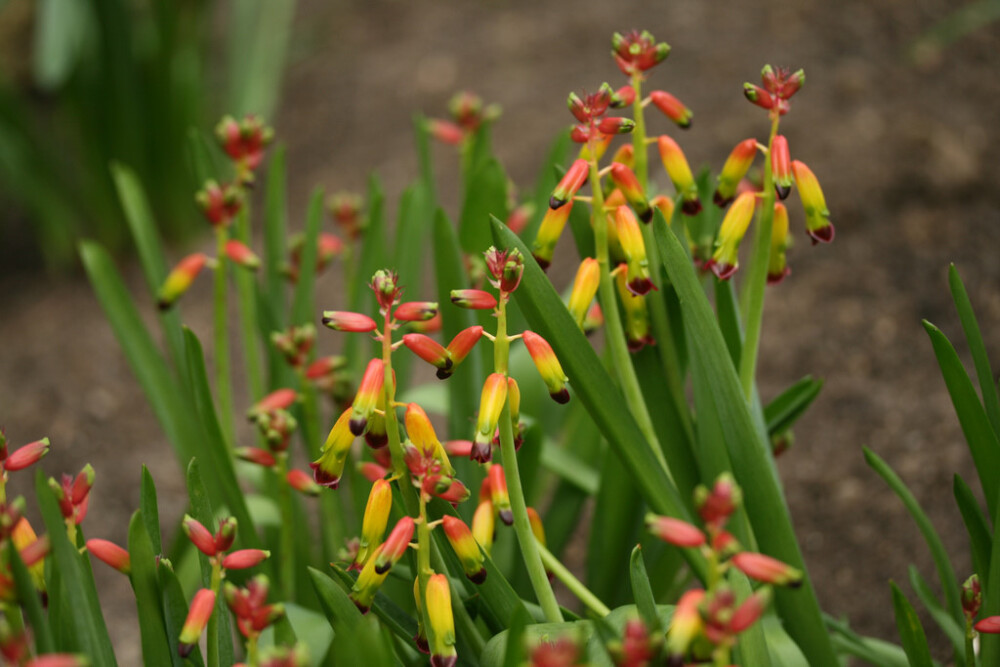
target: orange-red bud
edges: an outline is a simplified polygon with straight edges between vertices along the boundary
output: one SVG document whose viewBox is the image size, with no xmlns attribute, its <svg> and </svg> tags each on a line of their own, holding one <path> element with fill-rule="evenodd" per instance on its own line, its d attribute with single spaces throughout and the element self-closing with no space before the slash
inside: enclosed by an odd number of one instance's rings
<svg viewBox="0 0 1000 667">
<path fill-rule="evenodd" d="M 23 469 L 37 462 L 47 454 L 50 448 L 50 444 L 48 438 L 44 438 L 25 445 L 17 449 L 4 459 L 0 465 L 5 471 L 11 472 Z"/>
<path fill-rule="evenodd" d="M 479 547 L 468 526 L 460 519 L 449 515 L 444 515 L 442 524 L 445 534 L 454 551 L 461 562 L 466 576 L 475 583 L 480 584 L 485 580 L 487 574 L 484 565 L 484 559 Z"/>
<path fill-rule="evenodd" d="M 267 450 L 256 447 L 241 447 L 235 449 L 234 454 L 241 460 L 265 467 L 271 467 L 275 465 L 276 460 L 273 454 Z"/>
<path fill-rule="evenodd" d="M 413 519 L 408 516 L 403 516 L 397 523 L 386 539 L 382 547 L 373 557 L 375 561 L 375 574 L 384 574 L 403 556 L 412 539 L 415 526 Z"/>
<path fill-rule="evenodd" d="M 396 320 L 409 322 L 426 321 L 434 317 L 438 312 L 438 304 L 434 302 L 404 302 L 395 309 L 393 316 Z"/>
<path fill-rule="evenodd" d="M 230 553 L 225 556 L 222 561 L 222 567 L 225 569 L 239 570 L 254 567 L 270 556 L 270 552 L 265 550 L 257 549 L 242 549 Z"/>
<path fill-rule="evenodd" d="M 795 160 L 791 166 L 805 212 L 807 221 L 807 232 L 811 238 L 813 243 L 828 243 L 834 240 L 835 228 L 829 221 L 829 211 L 826 206 L 824 195 L 817 179 L 812 171 L 802 162 Z"/>
<path fill-rule="evenodd" d="M 502 466 L 498 464 L 494 464 L 489 469 L 488 474 L 490 494 L 490 498 L 496 512 L 502 522 L 509 526 L 513 524 L 513 514 L 509 498 L 504 471 Z"/>
<path fill-rule="evenodd" d="M 250 248 L 240 241 L 235 239 L 231 239 L 224 245 L 224 251 L 227 257 L 236 264 L 244 268 L 255 270 L 259 269 L 261 263 L 260 259 Z"/>
<path fill-rule="evenodd" d="M 551 396 L 557 402 L 565 405 L 569 400 L 570 396 L 566 386 L 567 379 L 553 350 L 546 340 L 528 329 L 523 334 L 523 340 L 534 363 Z"/>
<path fill-rule="evenodd" d="M 207 556 L 212 557 L 216 555 L 218 551 L 216 545 L 215 537 L 205 526 L 189 515 L 185 515 L 182 524 L 182 528 L 187 536 L 198 549 Z"/>
<path fill-rule="evenodd" d="M 429 119 L 427 122 L 427 129 L 430 135 L 443 143 L 453 145 L 457 145 L 461 143 L 464 137 L 464 130 L 458 125 L 449 121 L 437 119 Z"/>
<path fill-rule="evenodd" d="M 565 174 L 553 191 L 549 201 L 549 205 L 551 209 L 557 209 L 563 206 L 572 199 L 587 180 L 589 173 L 589 163 L 585 160 L 581 159 L 577 159 L 567 170 Z"/>
<path fill-rule="evenodd" d="M 290 487 L 294 489 L 298 492 L 310 496 L 317 496 L 320 491 L 320 487 L 309 474 L 299 469 L 291 469 L 286 475 L 286 480 Z"/>
<path fill-rule="evenodd" d="M 988 634 L 1000 634 L 1000 616 L 990 616 L 975 623 L 974 628 L 977 632 Z"/>
<path fill-rule="evenodd" d="M 772 595 L 770 588 L 763 587 L 753 593 L 733 611 L 728 624 L 728 631 L 732 634 L 737 634 L 743 632 L 751 626 L 762 616 L 770 602 Z"/>
<path fill-rule="evenodd" d="M 482 290 L 474 289 L 451 290 L 451 299 L 452 303 L 459 307 L 468 309 L 481 310 L 491 310 L 497 307 L 497 303 L 496 298 L 491 294 Z"/>
<path fill-rule="evenodd" d="M 322 323 L 329 328 L 337 331 L 350 332 L 367 332 L 374 331 L 377 327 L 376 321 L 366 315 L 358 313 L 343 311 L 323 311 Z"/>
<path fill-rule="evenodd" d="M 214 610 L 216 597 L 215 592 L 209 589 L 200 589 L 195 595 L 191 603 L 188 614 L 179 637 L 179 653 L 181 657 L 186 657 L 191 653 Z"/>
<path fill-rule="evenodd" d="M 364 433 L 368 420 L 373 414 L 383 389 L 384 379 L 384 365 L 382 359 L 376 358 L 370 361 L 363 376 L 353 403 L 350 421 L 350 431 L 355 435 L 360 435 Z"/>
<path fill-rule="evenodd" d="M 463 330 L 456 334 L 448 346 L 447 350 L 455 366 L 462 362 L 482 336 L 483 330 L 481 326 L 476 325 Z"/>
<path fill-rule="evenodd" d="M 756 580 L 774 585 L 795 587 L 802 583 L 803 573 L 799 570 L 778 560 L 760 553 L 748 552 L 740 552 L 732 557 L 731 561 L 734 566 L 748 576 Z"/>
<path fill-rule="evenodd" d="M 635 127 L 635 122 L 630 119 L 622 117 L 606 117 L 601 119 L 597 126 L 597 131 L 603 134 L 609 135 L 629 133 L 633 131 Z"/>
<path fill-rule="evenodd" d="M 209 258 L 204 253 L 194 253 L 185 257 L 172 269 L 158 293 L 157 298 L 158 307 L 162 310 L 170 308 L 189 288 L 197 276 L 208 262 Z"/>
<path fill-rule="evenodd" d="M 700 589 L 686 591 L 677 603 L 667 635 L 667 649 L 672 659 L 680 659 L 687 651 L 689 646 L 702 629 L 704 624 L 699 608 L 705 596 L 705 591 Z"/>
<path fill-rule="evenodd" d="M 404 345 L 420 358 L 438 369 L 437 374 L 438 379 L 445 379 L 452 374 L 454 365 L 449 352 L 436 341 L 423 334 L 411 333 L 402 337 Z"/>
<path fill-rule="evenodd" d="M 718 186 L 714 195 L 714 203 L 721 207 L 728 205 L 736 195 L 739 184 L 745 176 L 753 162 L 757 151 L 757 141 L 753 138 L 748 138 L 737 144 L 728 157 L 719 176 Z"/>
<path fill-rule="evenodd" d="M 295 402 L 297 395 L 295 390 L 288 388 L 285 388 L 274 391 L 263 398 L 248 411 L 248 418 L 252 420 L 262 413 L 271 412 L 277 410 L 286 410 Z"/>
<path fill-rule="evenodd" d="M 776 193 L 781 200 L 785 199 L 790 192 L 793 181 L 790 165 L 791 159 L 787 139 L 782 135 L 776 135 L 771 146 L 769 163 Z"/>
<path fill-rule="evenodd" d="M 610 168 L 609 177 L 635 211 L 639 218 L 644 222 L 650 222 L 652 218 L 652 211 L 641 185 L 632 170 L 627 166 L 619 162 L 613 162 Z"/>
<path fill-rule="evenodd" d="M 656 107 L 679 127 L 683 129 L 688 129 L 691 125 L 693 114 L 689 109 L 674 96 L 664 91 L 657 90 L 650 93 L 649 97 L 652 104 Z"/>
<path fill-rule="evenodd" d="M 646 518 L 647 526 L 651 533 L 664 541 L 679 547 L 689 548 L 701 546 L 707 542 L 704 533 L 694 525 L 678 519 L 650 514 Z"/>
<path fill-rule="evenodd" d="M 683 198 L 682 211 L 688 215 L 696 215 L 701 209 L 701 204 L 698 195 L 697 187 L 687 160 L 683 152 L 677 143 L 667 135 L 661 135 L 658 139 L 658 146 L 661 159 L 666 170 L 677 191 Z"/>
</svg>

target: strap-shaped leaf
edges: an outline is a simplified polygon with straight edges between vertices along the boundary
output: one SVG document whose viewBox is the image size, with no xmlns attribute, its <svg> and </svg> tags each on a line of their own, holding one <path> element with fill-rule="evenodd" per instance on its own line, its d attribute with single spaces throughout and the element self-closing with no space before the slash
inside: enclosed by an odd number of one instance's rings
<svg viewBox="0 0 1000 667">
<path fill-rule="evenodd" d="M 964 630 L 942 605 L 934 592 L 915 566 L 910 565 L 908 570 L 911 586 L 935 622 L 953 645 L 955 652 L 956 664 L 963 664 L 965 660 L 965 634 Z"/>
<path fill-rule="evenodd" d="M 18 552 L 13 540 L 6 540 L 6 546 L 7 556 L 14 582 L 18 602 L 24 611 L 26 619 L 32 630 L 36 654 L 41 654 L 55 652 L 55 645 L 49 622 L 42 607 L 41 596 L 34 583 L 28 570 Z"/>
<path fill-rule="evenodd" d="M 1000 467 L 1000 443 L 971 381 L 950 341 L 939 329 L 928 321 L 923 321 L 924 326 L 930 338 L 939 365 L 976 468 L 991 517 L 997 518 L 996 504 L 1000 488 L 1000 475 L 996 474 Z"/>
<path fill-rule="evenodd" d="M 769 434 L 773 436 L 782 433 L 792 426 L 804 413 L 818 395 L 823 385 L 823 381 L 814 379 L 810 376 L 806 376 L 795 383 L 772 400 L 764 409 L 764 415 Z"/>
<path fill-rule="evenodd" d="M 161 594 L 156 573 L 157 564 L 152 542 L 146 528 L 141 511 L 136 511 L 130 520 L 128 536 L 128 546 L 131 568 L 130 578 L 135 596 L 140 632 L 140 638 L 144 665 L 169 667 L 173 663 L 170 657 L 174 651 L 168 640 L 161 602 Z"/>
<path fill-rule="evenodd" d="M 992 544 L 991 528 L 981 508 L 970 487 L 957 473 L 953 480 L 953 492 L 969 536 L 974 570 L 979 576 L 983 590 L 987 587 Z"/>
<path fill-rule="evenodd" d="M 322 226 L 323 218 L 324 196 L 322 188 L 316 188 L 311 197 L 306 219 L 305 236 L 300 255 L 299 272 L 294 295 L 290 321 L 291 325 L 300 325 L 317 321 L 318 313 L 313 312 L 315 305 L 314 291 L 316 278 L 318 251 L 318 239 Z"/>
<path fill-rule="evenodd" d="M 641 546 L 636 544 L 631 554 L 630 561 L 630 579 L 632 591 L 636 606 L 651 635 L 656 633 L 661 629 L 654 596 L 647 573 Z"/>
<path fill-rule="evenodd" d="M 995 433 L 1000 433 L 1000 400 L 994 380 L 994 375 L 974 310 L 962 280 L 954 264 L 950 264 L 948 277 L 950 289 L 973 360 L 982 395 L 982 401 L 986 412 Z"/>
<path fill-rule="evenodd" d="M 912 667 L 933 667 L 925 632 L 912 606 L 894 582 L 890 583 L 897 627 L 904 650 Z"/>
<path fill-rule="evenodd" d="M 866 461 L 871 468 L 881 476 L 901 500 L 915 522 L 928 545 L 933 557 L 942 589 L 945 597 L 947 609 L 957 622 L 965 623 L 959 596 L 959 585 L 947 553 L 936 531 L 916 499 L 905 484 L 885 461 L 866 446 L 864 453 Z"/>
<path fill-rule="evenodd" d="M 494 214 L 506 219 L 507 211 L 507 176 L 503 168 L 495 158 L 489 158 L 476 167 L 467 185 L 459 222 L 459 237 L 462 249 L 467 253 L 477 255 L 483 252 L 491 245 L 490 216 Z"/>
<path fill-rule="evenodd" d="M 762 551 L 804 571 L 805 566 L 781 487 L 770 458 L 770 452 L 755 424 L 713 312 L 681 243 L 668 227 L 659 212 L 654 211 L 655 234 L 662 260 L 679 298 L 692 359 L 697 360 L 696 372 L 702 372 L 713 397 L 734 474 L 744 493 L 745 508 Z M 812 665 L 834 667 L 837 663 L 823 624 L 814 590 L 808 576 L 797 591 L 778 589 L 775 596 L 778 608 L 789 632 L 806 654 Z"/>
</svg>

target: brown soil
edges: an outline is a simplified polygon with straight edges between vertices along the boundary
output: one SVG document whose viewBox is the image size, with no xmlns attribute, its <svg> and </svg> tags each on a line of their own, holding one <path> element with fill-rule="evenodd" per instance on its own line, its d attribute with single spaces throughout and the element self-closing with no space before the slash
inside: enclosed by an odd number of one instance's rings
<svg viewBox="0 0 1000 667">
<path fill-rule="evenodd" d="M 995 169 L 1000 133 L 994 119 L 1000 91 L 996 68 L 1000 23 L 981 28 L 945 50 L 924 50 L 917 63 L 907 55 L 915 39 L 949 15 L 953 2 L 862 2 L 670 3 L 655 7 L 643 2 L 477 3 L 448 0 L 436 3 L 377 2 L 335 7 L 316 1 L 303 3 L 277 131 L 289 147 L 292 211 L 300 220 L 309 191 L 318 183 L 332 189 L 362 189 L 370 169 L 381 173 L 391 202 L 415 173 L 409 118 L 415 110 L 441 115 L 451 91 L 467 87 L 505 108 L 495 132 L 498 154 L 519 186 L 530 186 L 552 135 L 571 121 L 564 104 L 566 92 L 621 80 L 608 54 L 610 32 L 639 26 L 672 43 L 673 56 L 651 76 L 649 85 L 670 90 L 695 111 L 695 127 L 678 138 L 693 164 L 719 165 L 736 141 L 765 132 L 763 114 L 743 100 L 740 87 L 766 62 L 805 68 L 809 79 L 782 126 L 795 156 L 809 163 L 822 182 L 837 231 L 836 243 L 814 249 L 800 232 L 790 258 L 794 274 L 769 292 L 761 359 L 762 394 L 767 399 L 806 373 L 826 379 L 823 393 L 796 430 L 796 446 L 780 461 L 788 498 L 822 605 L 863 633 L 896 639 L 887 581 L 894 578 L 907 590 L 907 566 L 914 562 L 929 580 L 936 581 L 928 550 L 900 503 L 863 461 L 861 445 L 869 446 L 889 461 L 912 488 L 944 539 L 960 579 L 971 570 L 965 534 L 952 498 L 951 479 L 956 471 L 976 487 L 974 471 L 920 320 L 927 317 L 956 339 L 961 336 L 945 283 L 947 263 L 955 262 L 965 278 L 992 356 L 1000 360 L 1000 343 L 990 334 L 1000 326 L 1000 264 L 991 259 L 1000 245 L 1000 197 Z M 87 534 L 124 541 L 128 517 L 137 505 L 139 464 L 148 464 L 158 479 L 165 517 L 182 511 L 184 488 L 168 447 L 86 282 L 0 274 L 1 403 L 3 424 L 16 445 L 47 434 L 55 447 L 43 466 L 48 472 L 75 471 L 87 460 L 99 470 Z M 116 615 L 130 605 L 121 579 L 99 571 Z M 185 308 L 202 335 L 207 334 L 207 288 Z M 443 184 L 456 183 L 453 154 L 439 149 L 437 157 Z M 113 623 L 117 645 L 137 651 L 133 624 Z M 932 630 L 939 658 L 947 659 L 942 639 Z M 457 201 L 454 186 L 444 188 L 445 202 Z M 137 294 L 142 281 L 134 269 L 128 272 Z M 793 226 L 802 224 L 793 201 Z"/>
</svg>

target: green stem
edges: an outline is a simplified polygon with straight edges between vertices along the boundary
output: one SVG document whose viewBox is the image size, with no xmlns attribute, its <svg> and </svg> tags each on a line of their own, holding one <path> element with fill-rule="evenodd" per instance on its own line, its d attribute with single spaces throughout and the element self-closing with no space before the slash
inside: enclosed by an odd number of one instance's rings
<svg viewBox="0 0 1000 667">
<path fill-rule="evenodd" d="M 761 208 L 756 227 L 754 249 L 748 278 L 747 289 L 746 333 L 739 364 L 739 376 L 744 396 L 749 403 L 752 398 L 761 330 L 770 251 L 775 199 L 774 183 L 769 158 L 774 138 L 778 131 L 779 116 L 774 113 L 765 156 L 764 178 Z"/>
<path fill-rule="evenodd" d="M 247 640 L 247 663 L 248 667 L 258 667 L 259 663 L 259 658 L 258 637 L 254 635 Z"/>
<path fill-rule="evenodd" d="M 254 403 L 263 396 L 265 391 L 258 339 L 258 321 L 257 302 L 254 278 L 248 270 L 241 267 L 236 274 L 236 283 L 242 320 L 241 335 L 248 380 Z M 250 241 L 248 208 L 245 204 L 237 217 L 236 230 L 237 239 L 248 245 Z"/>
<path fill-rule="evenodd" d="M 680 366 L 672 331 L 670 327 L 664 299 L 659 297 L 647 299 L 653 329 L 659 346 L 658 350 L 669 392 L 688 442 L 693 443 L 695 439 L 689 407 L 686 403 L 682 377 L 679 372 Z M 649 193 L 648 170 L 648 149 L 642 95 L 642 75 L 636 72 L 632 77 L 631 84 L 635 93 L 633 104 L 633 117 L 635 127 L 632 133 L 634 172 L 644 192 Z M 655 241 L 651 224 L 642 224 L 641 228 L 650 271 L 657 283 L 663 279 L 664 274 L 662 270 L 658 247 Z"/>
<path fill-rule="evenodd" d="M 611 352 L 614 368 L 631 411 L 643 435 L 652 447 L 655 454 L 672 482 L 673 478 L 653 426 L 626 344 L 626 337 L 620 317 L 610 274 L 606 216 L 604 209 L 604 200 L 595 152 L 595 146 L 591 145 L 590 179 L 592 194 L 592 225 L 594 233 L 596 258 L 600 268 L 598 294 L 605 321 L 605 337 Z"/>
<path fill-rule="evenodd" d="M 602 618 L 612 612 L 604 603 L 581 582 L 550 552 L 542 545 L 536 541 L 539 553 L 545 566 L 565 585 L 567 589 L 589 609 Z"/>
<path fill-rule="evenodd" d="M 967 617 L 965 632 L 965 667 L 976 667 L 976 655 L 974 649 L 974 642 L 975 632 L 973 629 L 971 621 Z"/>
<path fill-rule="evenodd" d="M 222 571 L 221 566 L 217 560 L 213 558 L 210 588 L 216 596 L 216 603 L 215 608 L 209 618 L 207 626 L 207 667 L 220 667 L 220 660 L 219 655 L 220 649 L 218 631 L 219 615 L 225 613 L 225 604 L 219 595 L 222 577 Z"/>
<path fill-rule="evenodd" d="M 286 453 L 279 453 L 274 470 L 278 492 L 279 509 L 281 518 L 280 537 L 281 550 L 280 575 L 285 600 L 295 600 L 295 567 L 296 563 L 294 531 L 295 523 L 292 508 L 291 488 L 287 481 L 288 466 Z"/>
<path fill-rule="evenodd" d="M 547 620 L 551 622 L 562 622 L 563 618 L 540 556 L 529 519 L 517 461 L 509 402 L 505 401 L 499 420 L 501 454 L 514 520 L 514 526 L 526 568 L 534 591 Z M 507 375 L 510 339 L 507 334 L 506 309 L 508 294 L 501 293 L 497 315 L 497 332 L 494 344 L 494 360 L 495 372 Z"/>
<path fill-rule="evenodd" d="M 219 422 L 226 440 L 227 447 L 231 449 L 234 440 L 233 425 L 233 405 L 228 342 L 227 283 L 228 261 L 225 254 L 225 244 L 227 240 L 226 228 L 219 226 L 216 231 L 216 252 L 218 265 L 215 271 L 214 286 L 214 346 L 216 381 L 216 391 L 218 403 Z"/>
</svg>

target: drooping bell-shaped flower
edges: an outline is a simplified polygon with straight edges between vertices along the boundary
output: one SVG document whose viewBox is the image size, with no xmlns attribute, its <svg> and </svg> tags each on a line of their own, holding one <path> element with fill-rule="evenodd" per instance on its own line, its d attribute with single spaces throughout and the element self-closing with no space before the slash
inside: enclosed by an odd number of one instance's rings
<svg viewBox="0 0 1000 667">
<path fill-rule="evenodd" d="M 817 179 L 812 171 L 802 161 L 794 160 L 791 166 L 805 212 L 807 224 L 807 232 L 813 243 L 828 243 L 834 240 L 835 233 L 834 227 L 829 220 L 829 213 L 822 190 Z"/>
<path fill-rule="evenodd" d="M 787 264 L 786 250 L 789 244 L 789 238 L 788 234 L 789 222 L 787 209 L 781 202 L 775 202 L 772 226 L 771 246 L 769 257 L 767 284 L 776 284 L 781 282 L 791 271 Z"/>
<path fill-rule="evenodd" d="M 750 169 L 757 152 L 757 141 L 753 138 L 748 138 L 736 145 L 727 158 L 718 179 L 718 185 L 713 198 L 715 204 L 723 208 L 732 201 L 736 194 L 740 183 Z"/>
<path fill-rule="evenodd" d="M 568 402 L 570 397 L 566 384 L 568 379 L 565 375 L 557 357 L 548 342 L 541 336 L 531 331 L 524 331 L 523 340 L 534 363 L 553 400 L 562 404 Z"/>
<path fill-rule="evenodd" d="M 701 204 L 698 195 L 697 186 L 685 155 L 677 143 L 667 135 L 661 135 L 657 141 L 660 155 L 665 169 L 679 194 L 683 196 L 682 211 L 688 215 L 696 215 L 701 209 Z"/>
<path fill-rule="evenodd" d="M 572 200 L 566 205 L 556 209 L 548 208 L 541 222 L 535 239 L 532 245 L 532 255 L 544 271 L 551 263 L 554 253 L 554 249 L 564 229 L 572 209 Z"/>
<path fill-rule="evenodd" d="M 471 531 L 461 519 L 446 514 L 443 518 L 442 527 L 449 542 L 461 563 L 466 576 L 475 583 L 480 584 L 485 580 L 487 574 L 484 564 L 484 557 Z"/>
<path fill-rule="evenodd" d="M 501 412 L 506 401 L 508 388 L 506 376 L 498 373 L 492 373 L 487 378 L 483 386 L 476 433 L 470 458 L 481 463 L 489 462 L 492 458 L 492 440 Z"/>
<path fill-rule="evenodd" d="M 715 249 L 711 262 L 711 269 L 719 279 L 724 280 L 732 276 L 739 266 L 738 256 L 740 244 L 744 237 L 754 214 L 756 203 L 756 195 L 751 192 L 744 192 L 738 196 L 736 200 L 726 213 L 719 230 Z"/>
<path fill-rule="evenodd" d="M 363 518 L 359 549 L 354 561 L 354 567 L 359 569 L 365 565 L 368 559 L 382 541 L 387 525 L 392 505 L 392 492 L 390 483 L 383 479 L 376 479 L 369 494 Z"/>
<path fill-rule="evenodd" d="M 341 478 L 348 453 L 355 437 L 350 427 L 352 409 L 348 408 L 340 416 L 328 435 L 319 459 L 309 464 L 314 474 L 314 479 L 317 484 L 336 489 Z"/>
<path fill-rule="evenodd" d="M 457 652 L 455 648 L 456 641 L 451 602 L 450 588 L 447 577 L 443 574 L 432 574 L 428 580 L 424 598 L 429 627 L 427 628 L 431 657 L 430 663 L 432 667 L 453 667 L 457 662 Z"/>
</svg>

